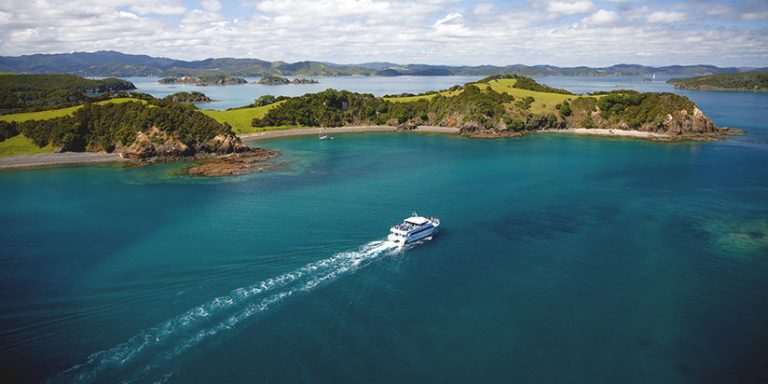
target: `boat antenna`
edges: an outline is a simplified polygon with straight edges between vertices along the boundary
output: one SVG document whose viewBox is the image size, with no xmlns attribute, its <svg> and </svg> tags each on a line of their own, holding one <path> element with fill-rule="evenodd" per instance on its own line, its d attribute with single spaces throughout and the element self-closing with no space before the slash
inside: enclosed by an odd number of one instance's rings
<svg viewBox="0 0 768 384">
<path fill-rule="evenodd" d="M 415 211 L 412 212 L 412 217 L 414 217 L 418 216 L 417 212 Z"/>
</svg>

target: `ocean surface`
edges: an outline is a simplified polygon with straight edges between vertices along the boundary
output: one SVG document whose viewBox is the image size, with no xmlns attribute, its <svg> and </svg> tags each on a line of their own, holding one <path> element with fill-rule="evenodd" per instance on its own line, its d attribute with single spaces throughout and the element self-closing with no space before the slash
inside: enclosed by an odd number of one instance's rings
<svg viewBox="0 0 768 384">
<path fill-rule="evenodd" d="M 256 144 L 283 151 L 275 172 L 214 180 L 176 176 L 183 163 L 144 167 L 86 166 L 0 172 L 0 380 L 4 383 L 47 382 L 60 383 L 201 383 L 224 382 L 281 383 L 503 382 L 528 383 L 759 383 L 768 378 L 765 350 L 768 337 L 768 94 L 685 91 L 716 124 L 746 130 L 745 134 L 725 142 L 664 144 L 624 139 L 543 135 L 484 141 L 437 135 L 401 134 L 338 135 L 332 142 L 309 137 L 263 141 Z M 441 232 L 432 240 L 398 251 L 383 241 L 389 228 L 414 211 L 442 218 Z M 643 83 L 638 79 L 544 78 L 545 83 L 578 91 L 620 88 L 672 90 L 666 83 Z M 403 83 L 387 89 L 378 78 L 356 80 L 376 93 L 401 93 Z"/>
</svg>

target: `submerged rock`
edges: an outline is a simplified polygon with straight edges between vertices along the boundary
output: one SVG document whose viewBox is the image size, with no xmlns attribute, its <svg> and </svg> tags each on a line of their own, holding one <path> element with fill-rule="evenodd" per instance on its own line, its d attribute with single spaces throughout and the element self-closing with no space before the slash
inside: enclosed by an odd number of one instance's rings
<svg viewBox="0 0 768 384">
<path fill-rule="evenodd" d="M 241 175 L 251 173 L 268 171 L 274 168 L 277 164 L 272 164 L 266 161 L 279 155 L 279 152 L 260 148 L 253 148 L 248 151 L 229 155 L 203 159 L 199 160 L 197 165 L 188 169 L 187 171 L 189 175 L 199 176 L 214 177 Z"/>
</svg>

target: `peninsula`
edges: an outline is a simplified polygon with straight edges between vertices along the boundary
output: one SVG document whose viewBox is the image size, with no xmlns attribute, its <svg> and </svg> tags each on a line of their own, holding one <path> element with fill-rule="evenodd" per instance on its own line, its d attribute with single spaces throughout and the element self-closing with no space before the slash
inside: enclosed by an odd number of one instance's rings
<svg viewBox="0 0 768 384">
<path fill-rule="evenodd" d="M 768 91 L 768 72 L 746 72 L 742 73 L 736 73 L 720 74 L 705 76 L 701 76 L 686 78 L 673 78 L 667 82 L 674 84 L 675 88 L 680 89 L 713 90 L 760 91 Z"/>
</svg>

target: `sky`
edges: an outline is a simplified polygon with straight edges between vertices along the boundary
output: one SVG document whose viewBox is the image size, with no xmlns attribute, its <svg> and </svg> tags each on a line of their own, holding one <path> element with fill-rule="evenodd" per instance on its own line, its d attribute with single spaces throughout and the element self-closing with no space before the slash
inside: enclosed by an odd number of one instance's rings
<svg viewBox="0 0 768 384">
<path fill-rule="evenodd" d="M 310 60 L 349 64 L 379 61 L 432 64 L 469 65 L 547 64 L 562 66 L 606 66 L 619 63 L 632 63 L 648 65 L 698 64 L 757 67 L 768 67 L 768 0 L 635 1 L 631 0 L 523 0 L 501 1 L 478 0 L 186 0 L 1 0 L 0 5 L 0 55 L 11 56 L 28 54 L 107 50 L 189 60 L 222 57 L 254 58 L 292 62 Z"/>
</svg>

